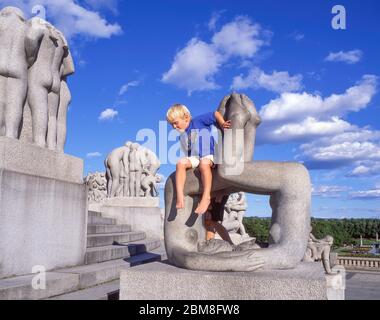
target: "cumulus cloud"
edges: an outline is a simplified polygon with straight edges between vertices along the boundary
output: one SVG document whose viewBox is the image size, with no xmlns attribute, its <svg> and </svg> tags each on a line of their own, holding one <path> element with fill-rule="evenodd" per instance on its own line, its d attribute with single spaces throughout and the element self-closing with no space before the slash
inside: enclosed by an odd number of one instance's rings
<svg viewBox="0 0 380 320">
<path fill-rule="evenodd" d="M 187 90 L 189 95 L 196 90 L 200 91 L 214 89 L 218 88 L 218 86 L 215 82 L 213 76 L 218 72 L 222 62 L 222 57 L 216 52 L 212 46 L 196 38 L 192 38 L 188 43 L 186 47 L 177 53 L 170 69 L 162 77 L 162 81 L 166 83 L 172 83 L 179 87 Z"/>
<path fill-rule="evenodd" d="M 380 132 L 357 128 L 355 132 L 342 133 L 332 137 L 321 138 L 309 143 L 303 144 L 299 147 L 302 154 L 297 157 L 303 159 L 308 167 L 311 169 L 335 168 L 343 166 L 353 165 L 361 161 L 367 161 L 369 160 L 376 161 L 380 160 L 380 143 L 379 136 Z M 355 173 L 357 175 L 361 169 L 357 169 Z"/>
<path fill-rule="evenodd" d="M 137 86 L 141 83 L 138 81 L 132 81 L 130 82 L 129 82 L 125 84 L 121 87 L 119 91 L 119 95 L 122 95 L 126 93 L 128 89 L 128 88 Z"/>
<path fill-rule="evenodd" d="M 73 0 L 41 0 L 7 1 L 0 0 L 0 4 L 18 6 L 25 12 L 26 16 L 33 16 L 32 11 L 35 6 L 43 7 L 46 15 L 46 19 L 63 32 L 68 39 L 78 35 L 90 38 L 110 38 L 111 36 L 120 34 L 122 30 L 119 24 L 109 22 L 97 12 L 82 6 Z"/>
<path fill-rule="evenodd" d="M 115 110 L 111 108 L 108 108 L 101 112 L 98 118 L 101 121 L 109 120 L 113 120 L 118 114 L 118 111 Z"/>
<path fill-rule="evenodd" d="M 326 98 L 324 98 L 317 94 L 311 94 L 306 92 L 298 93 L 294 93 L 284 92 L 280 97 L 270 101 L 270 102 L 261 108 L 260 115 L 264 121 L 283 121 L 289 119 L 302 119 L 308 116 L 318 116 L 329 115 L 340 116 L 352 111 L 358 111 L 367 107 L 377 90 L 378 77 L 374 75 L 364 75 L 360 81 L 356 85 L 351 87 L 341 94 L 333 94 Z"/>
<path fill-rule="evenodd" d="M 273 70 L 272 74 L 266 74 L 264 71 L 257 67 L 253 67 L 249 72 L 245 79 L 242 74 L 233 78 L 233 82 L 231 86 L 232 89 L 241 89 L 252 88 L 254 89 L 263 88 L 269 91 L 280 93 L 286 92 L 299 91 L 302 87 L 302 75 L 298 74 L 291 77 L 288 72 L 284 71 L 278 72 Z"/>
<path fill-rule="evenodd" d="M 325 61 L 334 62 L 344 62 L 348 64 L 353 64 L 358 63 L 361 59 L 364 53 L 360 50 L 352 50 L 346 52 L 342 51 L 336 52 L 335 53 L 331 52 L 325 59 Z"/>
<path fill-rule="evenodd" d="M 365 177 L 376 176 L 380 175 L 380 161 L 375 161 L 367 160 L 359 163 L 354 167 L 355 168 L 346 175 L 349 177 Z M 378 187 L 380 190 L 380 183 Z"/>
<path fill-rule="evenodd" d="M 91 153 L 88 153 L 87 152 L 86 157 L 90 158 L 101 157 L 102 155 L 102 153 L 98 152 L 89 152 Z"/>
<path fill-rule="evenodd" d="M 285 92 L 262 107 L 259 113 L 263 121 L 257 133 L 257 139 L 258 143 L 279 143 L 296 141 L 301 142 L 307 142 L 311 139 L 327 137 L 327 143 L 331 143 L 330 137 L 336 136 L 335 140 L 339 138 L 351 138 L 346 135 L 341 135 L 346 133 L 354 136 L 353 139 L 359 135 L 367 137 L 373 132 L 369 130 L 363 130 L 341 118 L 350 112 L 362 110 L 368 106 L 377 91 L 377 77 L 373 75 L 364 75 L 360 81 L 355 85 L 347 89 L 344 93 L 338 94 L 333 94 L 325 98 L 318 94 L 311 94 L 306 92 L 298 93 Z"/>
<path fill-rule="evenodd" d="M 212 43 L 216 48 L 219 51 L 224 54 L 227 58 L 232 56 L 245 57 L 251 58 L 267 42 L 263 36 L 265 36 L 264 32 L 259 24 L 253 24 L 249 18 L 245 17 L 237 17 L 235 20 L 223 26 L 220 31 L 214 34 L 212 38 Z"/>
<path fill-rule="evenodd" d="M 349 177 L 372 176 L 380 174 L 380 132 L 369 127 L 361 127 L 354 125 L 342 118 L 349 113 L 362 110 L 368 107 L 377 91 L 378 78 L 373 75 L 364 75 L 361 80 L 341 94 L 333 94 L 327 97 L 317 94 L 311 94 L 306 92 L 298 93 L 285 92 L 262 107 L 259 113 L 263 121 L 257 133 L 257 143 L 280 143 L 299 142 L 303 143 L 296 150 L 295 159 L 302 162 L 310 169 L 334 169 L 344 167 L 348 167 L 350 171 L 345 175 Z"/>
<path fill-rule="evenodd" d="M 336 117 L 332 117 L 326 120 L 318 120 L 313 117 L 307 117 L 304 121 L 297 123 L 287 123 L 278 125 L 271 128 L 265 132 L 264 141 L 270 141 L 278 143 L 280 142 L 299 141 L 307 140 L 311 138 L 322 137 L 327 135 L 329 136 L 340 133 L 349 129 L 353 127 L 350 123 Z M 264 124 L 263 127 L 265 130 L 269 127 Z"/>
<path fill-rule="evenodd" d="M 268 32 L 262 29 L 259 24 L 254 24 L 248 17 L 237 17 L 233 21 L 222 26 L 222 28 L 212 36 L 211 42 L 206 42 L 194 37 L 187 43 L 185 47 L 178 51 L 169 70 L 164 73 L 161 80 L 165 83 L 173 84 L 180 88 L 185 89 L 190 94 L 194 91 L 212 90 L 220 87 L 215 81 L 215 77 L 223 65 L 227 63 L 231 58 L 236 57 L 243 59 L 250 58 L 254 56 L 262 46 L 266 45 L 270 36 Z"/>
</svg>

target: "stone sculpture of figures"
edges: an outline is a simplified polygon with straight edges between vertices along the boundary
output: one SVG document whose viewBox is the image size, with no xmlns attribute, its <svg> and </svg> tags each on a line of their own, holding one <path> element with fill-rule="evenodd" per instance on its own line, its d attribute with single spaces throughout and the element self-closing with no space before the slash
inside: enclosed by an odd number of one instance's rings
<svg viewBox="0 0 380 320">
<path fill-rule="evenodd" d="M 123 193 L 128 190 L 123 187 L 130 184 L 127 180 L 129 176 L 129 168 L 130 170 L 129 161 L 129 157 L 131 150 L 132 143 L 129 140 L 124 146 L 114 149 L 107 157 L 104 162 L 106 169 L 107 189 L 107 193 L 108 197 L 114 197 L 119 194 L 121 189 L 123 188 Z"/>
<path fill-rule="evenodd" d="M 139 151 L 139 146 L 137 143 L 133 143 L 131 147 L 131 150 L 129 156 L 129 190 L 130 196 L 135 197 L 139 197 L 141 188 L 140 189 L 141 184 L 142 168 L 143 164 L 143 160 L 141 152 L 137 152 Z"/>
<path fill-rule="evenodd" d="M 97 203 L 102 202 L 106 197 L 107 193 L 107 187 L 106 182 L 105 173 L 102 173 L 97 172 L 93 173 L 89 173 L 85 179 L 85 182 L 88 186 L 88 198 L 89 202 L 93 202 Z"/>
<path fill-rule="evenodd" d="M 127 197 L 153 196 L 154 197 L 158 196 L 158 191 L 156 187 L 156 183 L 161 181 L 157 172 L 160 166 L 160 162 L 155 154 L 150 150 L 138 144 L 128 141 L 124 146 L 113 150 L 107 157 L 105 161 L 107 184 L 107 191 L 108 197 L 122 196 Z"/>
<path fill-rule="evenodd" d="M 309 238 L 306 251 L 303 260 L 305 262 L 322 261 L 325 270 L 328 274 L 332 273 L 330 263 L 330 255 L 331 247 L 333 243 L 333 237 L 329 235 L 321 239 L 317 239 L 310 231 Z"/>
<path fill-rule="evenodd" d="M 40 46 L 38 52 L 38 56 L 33 66 L 29 69 L 28 80 L 28 103 L 31 109 L 33 133 L 33 142 L 40 147 L 47 147 L 52 150 L 56 150 L 57 128 L 57 121 L 61 83 L 61 67 L 63 60 L 68 54 L 68 46 L 61 33 L 56 30 L 52 25 L 41 18 L 36 17 L 32 19 L 31 23 L 37 25 L 43 31 L 40 36 Z"/>
<path fill-rule="evenodd" d="M 67 42 L 63 34 L 48 22 L 38 17 L 34 17 L 28 21 L 25 20 L 23 12 L 19 9 L 14 7 L 6 7 L 0 11 L 0 134 L 11 138 L 23 140 L 53 150 L 63 151 L 66 135 L 66 111 L 71 98 L 66 81 L 67 77 L 74 72 L 74 65 L 69 51 Z"/>
<path fill-rule="evenodd" d="M 248 237 L 248 235 L 243 224 L 243 217 L 245 212 L 247 208 L 247 204 L 245 194 L 244 192 L 240 192 L 235 194 L 231 194 L 225 206 L 225 210 L 224 219 L 222 224 L 226 228 L 228 232 L 233 233 L 239 233 L 242 238 Z"/>
<path fill-rule="evenodd" d="M 147 169 L 143 169 L 142 174 L 143 172 L 143 176 L 141 180 L 141 188 L 144 193 L 145 198 L 146 197 L 156 197 L 160 194 L 159 193 L 155 184 L 161 182 L 162 178 L 158 175 L 152 175 L 150 171 Z"/>
<path fill-rule="evenodd" d="M 36 49 L 39 45 L 38 38 L 34 35 L 40 31 L 33 24 L 26 22 L 22 11 L 15 7 L 5 7 L 0 12 L 0 110 L 0 136 L 4 135 L 11 138 L 18 138 L 22 119 L 23 109 L 26 99 L 28 84 L 28 69 L 33 63 L 36 57 Z"/>
<path fill-rule="evenodd" d="M 257 249 L 253 248 L 241 251 L 233 250 L 229 251 L 204 253 L 199 250 L 198 246 L 205 238 L 205 228 L 202 220 L 194 212 L 194 208 L 202 191 L 202 186 L 198 170 L 188 170 L 184 189 L 185 199 L 185 209 L 176 210 L 175 174 L 170 175 L 166 182 L 165 189 L 165 211 L 164 232 L 165 246 L 169 262 L 179 267 L 196 270 L 217 271 L 253 271 L 259 268 L 270 269 L 294 268 L 302 259 L 306 250 L 309 233 L 310 220 L 311 188 L 309 173 L 303 165 L 298 163 L 265 161 L 253 161 L 254 145 L 257 128 L 261 121 L 253 102 L 243 94 L 232 93 L 222 99 L 218 111 L 223 115 L 225 120 L 231 120 L 231 129 L 219 134 L 223 137 L 216 157 L 219 161 L 218 166 L 213 171 L 212 197 L 217 193 L 229 194 L 240 191 L 263 195 L 269 195 L 272 214 L 268 248 Z"/>
<path fill-rule="evenodd" d="M 71 94 L 67 82 L 67 77 L 74 73 L 75 71 L 73 60 L 70 51 L 68 51 L 67 57 L 65 57 L 61 66 L 61 72 L 60 70 L 61 78 L 60 96 L 59 103 L 57 121 L 57 151 L 62 152 L 64 151 L 64 147 L 66 140 L 67 119 L 67 115 L 68 107 L 71 101 Z"/>
</svg>

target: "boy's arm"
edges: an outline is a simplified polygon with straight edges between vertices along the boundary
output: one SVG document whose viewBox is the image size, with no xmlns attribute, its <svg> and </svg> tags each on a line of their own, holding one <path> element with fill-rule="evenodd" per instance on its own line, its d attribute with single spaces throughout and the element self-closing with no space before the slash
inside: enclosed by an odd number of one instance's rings
<svg viewBox="0 0 380 320">
<path fill-rule="evenodd" d="M 219 126 L 224 129 L 229 129 L 231 127 L 231 123 L 230 120 L 226 121 L 224 119 L 222 115 L 219 111 L 215 111 L 214 116 L 215 114 L 215 118 Z"/>
</svg>

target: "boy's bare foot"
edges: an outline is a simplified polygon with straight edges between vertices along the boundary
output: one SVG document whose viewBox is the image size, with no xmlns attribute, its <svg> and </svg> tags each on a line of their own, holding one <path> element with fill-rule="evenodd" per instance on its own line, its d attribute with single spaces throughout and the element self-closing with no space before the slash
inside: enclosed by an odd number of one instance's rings
<svg viewBox="0 0 380 320">
<path fill-rule="evenodd" d="M 211 200 L 210 198 L 202 198 L 197 207 L 195 210 L 195 213 L 200 214 L 198 215 L 204 214 L 207 210 L 210 204 Z"/>
<path fill-rule="evenodd" d="M 184 198 L 182 197 L 177 197 L 176 208 L 177 209 L 183 209 L 184 207 Z"/>
</svg>

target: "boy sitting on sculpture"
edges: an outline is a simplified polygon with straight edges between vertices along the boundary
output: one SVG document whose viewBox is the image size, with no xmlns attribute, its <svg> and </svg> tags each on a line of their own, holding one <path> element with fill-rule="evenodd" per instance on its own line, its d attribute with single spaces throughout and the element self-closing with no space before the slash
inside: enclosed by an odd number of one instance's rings
<svg viewBox="0 0 380 320">
<path fill-rule="evenodd" d="M 176 167 L 176 190 L 177 196 L 176 209 L 184 209 L 184 187 L 186 179 L 186 170 L 199 167 L 203 186 L 203 193 L 200 201 L 195 211 L 198 215 L 205 213 L 210 204 L 211 198 L 212 173 L 211 170 L 214 165 L 214 140 L 211 134 L 211 125 L 218 125 L 223 129 L 227 129 L 231 126 L 230 121 L 225 121 L 221 113 L 217 111 L 208 113 L 192 118 L 190 112 L 187 107 L 181 104 L 175 104 L 167 111 L 167 120 L 175 129 L 181 133 L 181 142 L 185 142 L 185 149 L 187 153 L 187 157 L 180 159 Z"/>
</svg>

